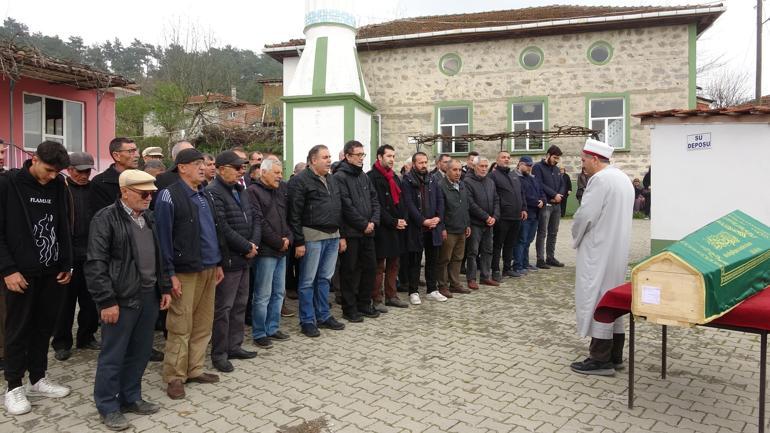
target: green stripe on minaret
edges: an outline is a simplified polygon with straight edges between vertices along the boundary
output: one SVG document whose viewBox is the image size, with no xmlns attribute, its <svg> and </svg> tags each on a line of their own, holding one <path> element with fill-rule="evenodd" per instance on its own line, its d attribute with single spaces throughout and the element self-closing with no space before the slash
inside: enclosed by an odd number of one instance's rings
<svg viewBox="0 0 770 433">
<path fill-rule="evenodd" d="M 327 69 L 328 47 L 328 37 L 319 37 L 316 42 L 316 47 L 314 63 L 314 70 L 312 92 L 313 96 L 326 95 L 326 79 Z"/>
</svg>

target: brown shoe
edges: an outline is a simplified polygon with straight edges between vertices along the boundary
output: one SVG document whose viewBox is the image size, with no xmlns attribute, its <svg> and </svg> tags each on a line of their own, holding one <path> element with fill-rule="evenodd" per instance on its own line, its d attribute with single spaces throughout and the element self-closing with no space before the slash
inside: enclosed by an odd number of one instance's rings
<svg viewBox="0 0 770 433">
<path fill-rule="evenodd" d="M 472 290 L 478 290 L 479 288 L 478 284 L 473 280 L 469 281 L 468 282 L 468 288 Z"/>
<path fill-rule="evenodd" d="M 450 292 L 455 293 L 466 294 L 471 293 L 471 290 L 461 287 L 450 287 L 449 290 Z"/>
<path fill-rule="evenodd" d="M 491 279 L 485 279 L 480 282 L 483 285 L 494 286 L 498 286 L 501 284 L 496 281 Z"/>
<path fill-rule="evenodd" d="M 181 380 L 175 379 L 168 383 L 167 390 L 167 394 L 170 399 L 175 400 L 181 399 L 185 397 L 184 385 Z"/>
<path fill-rule="evenodd" d="M 295 312 L 283 305 L 281 309 L 281 314 L 280 312 L 281 317 L 293 317 L 295 314 Z"/>
<path fill-rule="evenodd" d="M 208 373 L 203 373 L 196 377 L 188 378 L 187 381 L 189 383 L 215 383 L 219 382 L 219 376 L 215 374 Z"/>
<path fill-rule="evenodd" d="M 449 289 L 448 289 L 444 287 L 440 287 L 438 290 L 440 294 L 441 294 L 447 298 L 453 298 L 453 296 Z"/>
</svg>

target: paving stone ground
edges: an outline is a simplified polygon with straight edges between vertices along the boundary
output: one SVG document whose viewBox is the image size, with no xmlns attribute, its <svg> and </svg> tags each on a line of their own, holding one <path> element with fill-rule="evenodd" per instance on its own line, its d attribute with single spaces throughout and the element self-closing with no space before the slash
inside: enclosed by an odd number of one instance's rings
<svg viewBox="0 0 770 433">
<path fill-rule="evenodd" d="M 669 332 L 669 378 L 660 380 L 660 327 L 642 323 L 637 326 L 636 405 L 632 411 L 626 407 L 627 376 L 624 372 L 610 378 L 576 375 L 569 370 L 569 363 L 587 356 L 587 341 L 576 337 L 573 300 L 574 254 L 569 245 L 570 220 L 562 221 L 558 252 L 567 267 L 537 273 L 441 303 L 428 302 L 402 310 L 393 309 L 380 318 L 350 325 L 342 332 L 323 330 L 321 339 L 302 337 L 295 317 L 282 324 L 292 339 L 261 351 L 255 360 L 235 361 L 236 372 L 221 375 L 221 384 L 188 386 L 185 400 L 169 401 L 162 389 L 159 364 L 150 364 L 144 378 L 144 397 L 164 407 L 154 416 L 128 416 L 136 432 L 267 432 L 272 433 L 425 432 L 751 432 L 757 430 L 759 337 L 728 331 L 672 328 Z M 0 432 L 86 432 L 103 430 L 91 398 L 97 354 L 78 350 L 67 362 L 50 361 L 49 376 L 74 388 L 68 398 L 34 400 L 32 413 L 14 418 L 0 412 Z M 638 262 L 649 250 L 649 221 L 635 220 L 631 259 Z"/>
</svg>

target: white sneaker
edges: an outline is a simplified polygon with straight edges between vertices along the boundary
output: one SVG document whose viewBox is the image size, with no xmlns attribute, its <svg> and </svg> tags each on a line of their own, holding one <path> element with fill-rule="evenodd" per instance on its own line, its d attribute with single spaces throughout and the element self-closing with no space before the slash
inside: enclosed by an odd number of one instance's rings
<svg viewBox="0 0 770 433">
<path fill-rule="evenodd" d="M 23 386 L 20 386 L 5 393 L 5 405 L 8 415 L 21 415 L 31 411 L 31 405 L 25 394 L 25 390 Z"/>
<path fill-rule="evenodd" d="M 70 394 L 71 390 L 69 387 L 56 384 L 48 380 L 47 377 L 43 377 L 35 385 L 27 385 L 26 394 L 30 396 L 40 396 L 54 398 L 59 398 L 64 397 Z"/>
<path fill-rule="evenodd" d="M 434 301 L 443 302 L 447 301 L 447 297 L 443 296 L 438 290 L 431 292 L 426 295 L 426 298 Z"/>
<path fill-rule="evenodd" d="M 413 305 L 419 305 L 421 304 L 421 300 L 419 294 L 417 293 L 413 293 L 409 295 L 410 303 Z"/>
</svg>

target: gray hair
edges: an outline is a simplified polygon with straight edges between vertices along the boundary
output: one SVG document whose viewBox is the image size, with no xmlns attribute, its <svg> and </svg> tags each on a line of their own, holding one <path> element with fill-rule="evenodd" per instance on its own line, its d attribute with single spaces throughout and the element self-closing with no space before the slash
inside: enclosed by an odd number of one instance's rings
<svg viewBox="0 0 770 433">
<path fill-rule="evenodd" d="M 490 160 L 487 157 L 479 155 L 474 157 L 473 162 L 474 165 L 478 165 L 481 161 L 487 161 L 489 164 Z"/>
<path fill-rule="evenodd" d="M 150 169 L 161 169 L 165 170 L 166 168 L 162 161 L 160 160 L 150 160 L 145 163 L 145 170 Z"/>
<path fill-rule="evenodd" d="M 279 164 L 280 166 L 280 162 L 275 159 L 269 158 L 271 159 L 264 159 L 261 164 L 260 168 L 262 172 L 268 172 L 272 171 L 274 165 Z"/>
<path fill-rule="evenodd" d="M 176 142 L 173 146 L 171 150 L 171 157 L 175 160 L 178 153 L 186 148 L 189 148 L 185 145 L 189 145 L 189 146 L 194 148 L 194 146 L 189 141 L 185 140 L 181 140 L 181 141 Z"/>
</svg>

